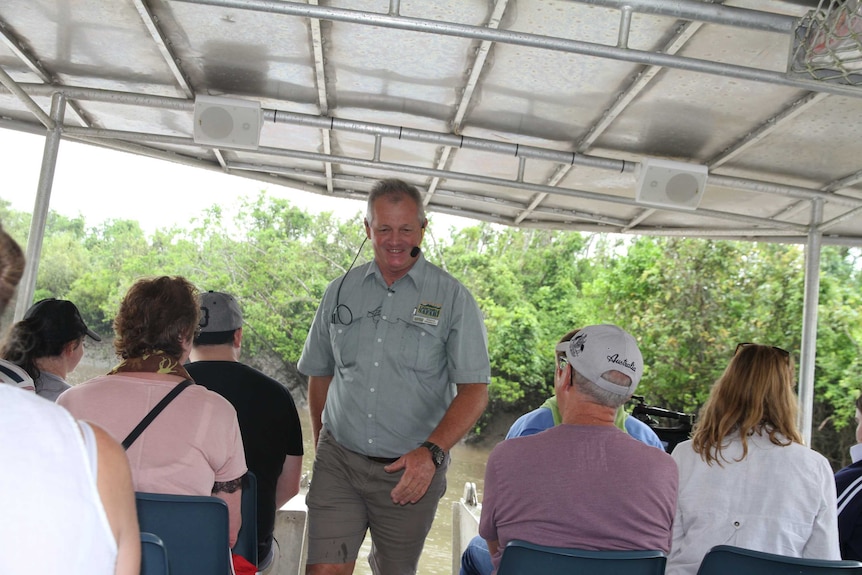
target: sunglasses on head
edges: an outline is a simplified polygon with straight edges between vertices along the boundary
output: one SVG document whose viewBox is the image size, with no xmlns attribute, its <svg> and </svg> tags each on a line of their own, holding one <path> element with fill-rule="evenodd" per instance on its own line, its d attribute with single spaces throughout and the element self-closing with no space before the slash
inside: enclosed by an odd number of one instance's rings
<svg viewBox="0 0 862 575">
<path fill-rule="evenodd" d="M 738 344 L 734 353 L 734 355 L 739 354 L 740 350 L 746 347 L 754 345 L 760 345 L 755 343 L 749 342 L 744 342 Z M 773 346 L 768 346 L 780 353 L 782 357 L 786 358 L 790 358 L 790 353 L 786 350 L 779 347 Z"/>
</svg>

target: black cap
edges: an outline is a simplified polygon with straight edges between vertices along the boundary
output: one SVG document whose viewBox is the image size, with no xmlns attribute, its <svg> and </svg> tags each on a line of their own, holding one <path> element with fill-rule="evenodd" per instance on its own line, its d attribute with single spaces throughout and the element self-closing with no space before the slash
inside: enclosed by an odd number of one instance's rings
<svg viewBox="0 0 862 575">
<path fill-rule="evenodd" d="M 37 318 L 42 320 L 44 327 L 41 332 L 46 340 L 65 343 L 86 335 L 96 341 L 101 341 L 101 337 L 86 326 L 76 306 L 71 301 L 50 298 L 41 300 L 30 307 L 24 315 L 24 319 Z"/>
</svg>

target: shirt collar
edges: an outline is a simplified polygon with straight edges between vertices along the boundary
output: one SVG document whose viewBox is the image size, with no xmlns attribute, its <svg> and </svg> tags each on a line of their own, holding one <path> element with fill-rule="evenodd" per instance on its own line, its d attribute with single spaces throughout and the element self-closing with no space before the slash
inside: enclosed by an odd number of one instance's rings
<svg viewBox="0 0 862 575">
<path fill-rule="evenodd" d="M 421 281 L 425 274 L 426 268 L 428 264 L 424 257 L 424 254 L 420 253 L 415 263 L 407 272 L 407 273 L 396 281 L 393 286 L 405 280 L 408 277 L 415 287 L 421 285 Z M 381 284 L 386 285 L 381 271 L 376 260 L 372 260 L 370 265 L 365 272 L 365 279 L 373 275 Z"/>
</svg>

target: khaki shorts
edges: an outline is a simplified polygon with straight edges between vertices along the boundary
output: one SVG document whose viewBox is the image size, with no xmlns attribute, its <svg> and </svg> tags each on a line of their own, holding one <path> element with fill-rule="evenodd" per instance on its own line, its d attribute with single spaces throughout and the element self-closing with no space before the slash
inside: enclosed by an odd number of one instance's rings
<svg viewBox="0 0 862 575">
<path fill-rule="evenodd" d="M 434 519 L 438 503 L 447 488 L 445 474 L 450 458 L 438 469 L 426 494 L 418 503 L 401 506 L 392 502 L 390 493 L 402 476 L 402 471 L 390 474 L 384 471 L 385 464 L 373 461 L 362 455 L 342 448 L 324 428 L 318 442 L 311 483 L 307 497 L 309 532 L 307 564 L 341 564 L 355 561 L 368 529 L 371 533 L 372 543 L 371 553 L 368 559 L 374 574 L 411 575 L 415 573 L 425 540 Z"/>
</svg>

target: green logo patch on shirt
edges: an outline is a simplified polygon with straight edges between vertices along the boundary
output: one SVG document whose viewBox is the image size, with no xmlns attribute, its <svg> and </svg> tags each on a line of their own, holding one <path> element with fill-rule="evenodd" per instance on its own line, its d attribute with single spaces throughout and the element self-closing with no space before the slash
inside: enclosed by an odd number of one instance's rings
<svg viewBox="0 0 862 575">
<path fill-rule="evenodd" d="M 437 304 L 427 303 L 422 303 L 414 310 L 413 321 L 416 323 L 420 323 L 434 326 L 438 325 L 442 305 Z"/>
</svg>

